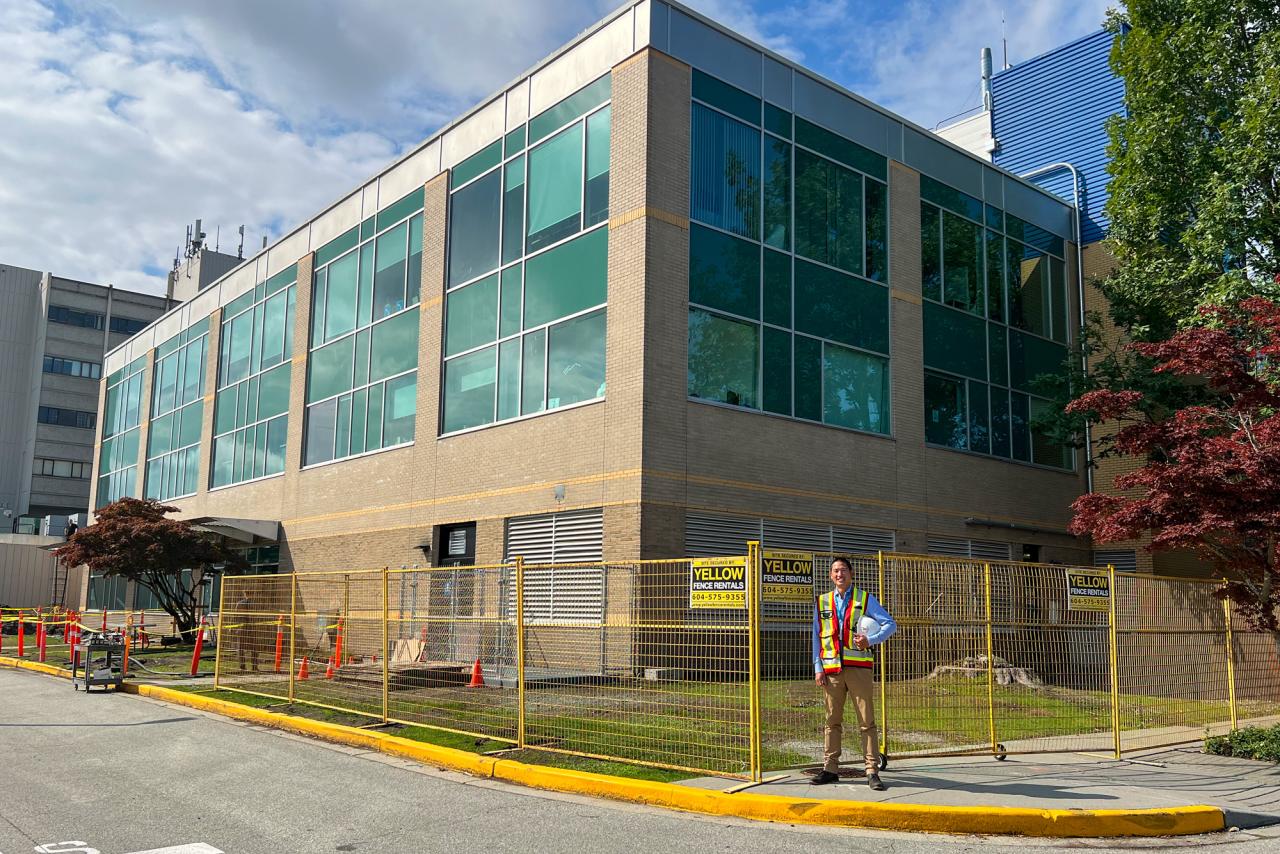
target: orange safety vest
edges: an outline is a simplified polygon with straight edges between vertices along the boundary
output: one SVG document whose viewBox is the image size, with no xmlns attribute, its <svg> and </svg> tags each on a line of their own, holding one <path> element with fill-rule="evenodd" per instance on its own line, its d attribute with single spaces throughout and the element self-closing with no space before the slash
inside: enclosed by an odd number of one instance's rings
<svg viewBox="0 0 1280 854">
<path fill-rule="evenodd" d="M 821 661 L 823 671 L 828 674 L 838 674 L 843 666 L 872 667 L 874 662 L 872 650 L 858 650 L 852 640 L 858 620 L 866 611 L 868 594 L 855 586 L 851 592 L 845 612 L 841 614 L 837 611 L 835 590 L 819 595 L 817 602 L 819 621 Z"/>
</svg>

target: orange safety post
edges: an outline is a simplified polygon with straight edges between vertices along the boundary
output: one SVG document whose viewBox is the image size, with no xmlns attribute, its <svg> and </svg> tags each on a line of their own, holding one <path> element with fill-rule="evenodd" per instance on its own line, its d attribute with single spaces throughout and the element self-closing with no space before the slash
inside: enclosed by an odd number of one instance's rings
<svg viewBox="0 0 1280 854">
<path fill-rule="evenodd" d="M 127 631 L 124 635 L 123 652 L 122 656 L 121 675 L 128 676 L 130 645 L 130 637 Z"/>
<path fill-rule="evenodd" d="M 297 678 L 300 680 L 309 680 L 309 675 L 308 658 L 304 656 L 299 669 Z"/>
<path fill-rule="evenodd" d="M 43 615 L 40 615 L 37 625 L 37 660 L 42 663 L 46 662 L 47 648 L 47 629 L 43 619 Z"/>
<path fill-rule="evenodd" d="M 277 622 L 277 629 L 275 642 L 274 671 L 280 674 L 282 666 L 283 640 L 283 624 L 284 616 L 280 615 Z"/>
<path fill-rule="evenodd" d="M 193 678 L 198 674 L 199 662 L 203 647 L 205 627 L 205 621 L 202 617 L 200 627 L 197 633 L 193 653 L 190 670 L 190 674 Z"/>
<path fill-rule="evenodd" d="M 145 649 L 149 644 L 148 635 L 146 631 L 145 616 L 145 611 L 140 611 L 140 623 L 138 631 L 139 644 Z"/>
<path fill-rule="evenodd" d="M 0 609 L 0 652 L 3 652 L 3 648 L 4 622 L 3 618 L 4 616 L 3 609 Z"/>
<path fill-rule="evenodd" d="M 108 626 L 107 627 L 108 615 L 105 606 L 102 613 L 102 623 L 101 630 L 104 634 L 107 630 Z"/>
<path fill-rule="evenodd" d="M 24 657 L 25 636 L 24 621 L 21 611 L 19 611 L 18 620 L 17 643 L 17 654 L 19 658 Z"/>
</svg>

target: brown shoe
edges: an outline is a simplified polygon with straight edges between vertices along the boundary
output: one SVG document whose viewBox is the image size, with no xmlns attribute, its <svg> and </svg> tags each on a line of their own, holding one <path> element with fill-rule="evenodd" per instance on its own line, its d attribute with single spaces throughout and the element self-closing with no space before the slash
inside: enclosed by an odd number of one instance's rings
<svg viewBox="0 0 1280 854">
<path fill-rule="evenodd" d="M 872 772 L 867 775 L 867 783 L 870 790 L 877 791 L 884 791 L 886 787 L 879 778 L 878 773 Z"/>
<path fill-rule="evenodd" d="M 824 785 L 837 782 L 839 778 L 838 774 L 826 770 L 822 770 L 810 779 L 810 785 Z"/>
</svg>

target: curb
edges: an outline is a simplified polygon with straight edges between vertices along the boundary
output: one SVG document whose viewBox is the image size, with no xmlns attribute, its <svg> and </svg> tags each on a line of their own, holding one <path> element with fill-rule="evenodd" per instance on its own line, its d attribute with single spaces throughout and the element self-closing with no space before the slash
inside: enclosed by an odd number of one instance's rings
<svg viewBox="0 0 1280 854">
<path fill-rule="evenodd" d="M 1220 831 L 1225 827 L 1225 813 L 1217 807 L 1197 805 L 1159 809 L 1113 810 L 1074 810 L 920 805 L 805 799 L 747 793 L 730 794 L 667 783 L 642 781 L 492 758 L 367 730 L 292 716 L 147 684 L 124 683 L 124 692 L 198 709 L 261 725 L 411 759 L 432 766 L 546 790 L 600 797 L 705 814 L 792 824 L 806 824 L 934 833 L 1052 837 L 1136 837 L 1188 835 Z M 70 672 L 52 666 L 0 656 L 0 665 L 66 677 Z"/>
</svg>

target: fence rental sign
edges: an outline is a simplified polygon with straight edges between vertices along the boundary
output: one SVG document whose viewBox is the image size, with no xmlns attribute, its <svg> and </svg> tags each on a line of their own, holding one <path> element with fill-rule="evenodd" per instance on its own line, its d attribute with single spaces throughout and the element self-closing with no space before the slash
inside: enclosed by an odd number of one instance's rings
<svg viewBox="0 0 1280 854">
<path fill-rule="evenodd" d="M 813 577 L 814 555 L 810 553 L 783 551 L 764 551 L 762 557 L 762 596 L 766 601 L 810 603 L 813 598 Z"/>
<path fill-rule="evenodd" d="M 747 559 L 743 557 L 699 558 L 690 561 L 689 608 L 694 609 L 746 609 L 747 571 Z"/>
<path fill-rule="evenodd" d="M 1095 571 L 1068 569 L 1066 573 L 1068 600 L 1068 611 L 1110 611 L 1110 575 L 1104 571 Z"/>
</svg>

